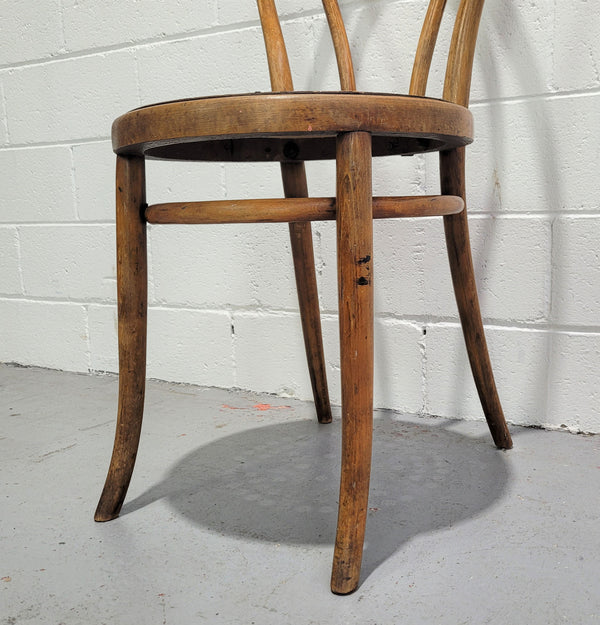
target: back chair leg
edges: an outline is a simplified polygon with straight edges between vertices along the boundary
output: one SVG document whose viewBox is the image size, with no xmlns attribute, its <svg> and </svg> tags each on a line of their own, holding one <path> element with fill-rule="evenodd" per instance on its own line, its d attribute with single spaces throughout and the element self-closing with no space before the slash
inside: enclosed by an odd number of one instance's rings
<svg viewBox="0 0 600 625">
<path fill-rule="evenodd" d="M 291 222 L 289 227 L 299 305 L 309 372 L 318 421 L 323 424 L 330 423 L 332 419 L 328 389 L 322 335 L 312 236 L 311 222 Z M 281 168 L 285 197 L 308 197 L 308 191 L 304 163 L 293 163 L 282 163 Z"/>
<path fill-rule="evenodd" d="M 506 423 L 496 387 L 486 342 L 478 298 L 470 245 L 466 208 L 461 213 L 444 217 L 445 236 L 454 289 L 471 368 L 485 416 L 494 441 L 497 447 L 503 449 L 512 449 L 512 440 Z M 457 195 L 465 198 L 465 151 L 463 147 L 455 150 L 440 153 L 441 194 Z"/>
<path fill-rule="evenodd" d="M 117 426 L 112 457 L 104 488 L 95 515 L 95 521 L 108 521 L 118 516 L 126 494 L 134 467 L 140 436 L 144 402 L 146 367 L 147 283 L 146 226 L 143 212 L 145 207 L 145 171 L 143 158 L 117 156 L 116 189 L 117 265 L 119 361 L 119 390 Z"/>
<path fill-rule="evenodd" d="M 373 250 L 371 159 L 371 134 L 364 132 L 352 132 L 339 135 L 337 141 L 337 243 L 342 403 L 342 461 L 338 521 L 331 585 L 332 591 L 337 594 L 348 594 L 358 587 L 368 506 L 373 418 L 373 303 L 372 262 Z"/>
</svg>

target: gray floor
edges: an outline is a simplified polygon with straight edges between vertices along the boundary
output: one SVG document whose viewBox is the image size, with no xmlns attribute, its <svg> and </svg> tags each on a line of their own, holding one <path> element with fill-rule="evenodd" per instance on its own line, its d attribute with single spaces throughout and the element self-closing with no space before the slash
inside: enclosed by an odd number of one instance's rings
<svg viewBox="0 0 600 625">
<path fill-rule="evenodd" d="M 145 423 L 137 466 L 121 518 L 99 525 L 91 520 L 107 466 L 112 440 L 117 387 L 116 378 L 0 366 L 0 465 L 3 488 L 0 522 L 0 624 L 66 624 L 318 624 L 509 624 L 600 623 L 600 438 L 514 427 L 515 450 L 503 453 L 494 449 L 484 424 L 420 418 L 386 412 L 376 414 L 372 491 L 361 586 L 355 594 L 339 598 L 328 591 L 335 526 L 340 437 L 339 419 L 329 426 L 316 425 L 311 404 L 268 396 L 154 382 L 149 383 Z"/>
</svg>

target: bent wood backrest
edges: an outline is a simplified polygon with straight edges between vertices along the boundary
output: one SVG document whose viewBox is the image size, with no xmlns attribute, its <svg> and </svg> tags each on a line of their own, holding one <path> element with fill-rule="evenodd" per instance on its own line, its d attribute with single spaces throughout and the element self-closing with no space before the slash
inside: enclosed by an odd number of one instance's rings
<svg viewBox="0 0 600 625">
<path fill-rule="evenodd" d="M 484 0 L 461 0 L 455 22 L 448 58 L 442 99 L 468 107 L 474 53 L 476 41 Z M 286 49 L 274 0 L 257 0 L 267 54 L 271 84 L 274 91 L 293 91 L 293 83 Z M 425 96 L 431 62 L 445 7 L 447 0 L 430 0 L 417 48 L 410 84 L 409 95 Z M 346 31 L 337 0 L 322 0 L 335 51 L 342 91 L 356 91 L 356 86 L 351 54 Z"/>
</svg>

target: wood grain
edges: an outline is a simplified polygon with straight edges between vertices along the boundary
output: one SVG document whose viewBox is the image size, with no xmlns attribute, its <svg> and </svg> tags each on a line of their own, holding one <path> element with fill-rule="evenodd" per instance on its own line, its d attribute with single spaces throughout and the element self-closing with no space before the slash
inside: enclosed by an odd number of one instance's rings
<svg viewBox="0 0 600 625">
<path fill-rule="evenodd" d="M 484 0 L 461 0 L 456 19 L 450 46 L 443 92 L 443 99 L 467 107 L 469 103 L 472 68 L 479 25 L 484 4 Z"/>
<path fill-rule="evenodd" d="M 294 137 L 319 139 L 324 136 L 335 137 L 339 132 L 364 131 L 394 139 L 405 137 L 432 139 L 440 142 L 440 149 L 462 146 L 472 141 L 473 125 L 471 113 L 465 107 L 442 101 L 412 96 L 356 93 L 314 93 L 294 92 L 290 93 L 270 93 L 204 98 L 160 104 L 134 110 L 115 120 L 112 131 L 113 148 L 117 153 L 144 154 L 153 148 L 173 144 L 211 140 Z"/>
<path fill-rule="evenodd" d="M 186 142 L 169 140 L 153 143 L 149 146 L 136 146 L 136 150 L 143 149 L 146 158 L 188 161 L 252 162 L 298 162 L 335 159 L 336 134 L 321 134 L 300 136 L 283 135 L 271 137 L 247 137 L 231 139 L 207 139 L 197 138 Z M 387 135 L 373 135 L 372 152 L 373 157 L 399 155 L 404 156 L 449 149 L 470 143 L 471 139 L 467 137 L 459 139 L 455 136 L 422 134 L 414 137 L 406 135 L 389 134 Z"/>
<path fill-rule="evenodd" d="M 152 205 L 147 208 L 145 213 L 147 221 L 154 224 L 202 224 L 298 222 L 336 220 L 336 198 L 324 198 L 290 197 L 286 199 L 236 200 L 228 200 L 193 202 L 177 202 Z M 374 219 L 388 218 L 441 216 L 460 212 L 465 204 L 461 197 L 448 195 L 422 196 L 374 197 L 372 201 Z"/>
<path fill-rule="evenodd" d="M 425 96 L 429 73 L 432 59 L 444 11 L 446 4 L 446 0 L 430 0 L 420 36 L 413 66 L 409 91 L 411 95 Z"/>
<path fill-rule="evenodd" d="M 119 391 L 117 424 L 113 452 L 104 488 L 95 515 L 95 521 L 108 521 L 118 516 L 128 488 L 136 458 L 142 423 L 145 389 L 146 361 L 147 287 L 146 225 L 143 214 L 145 205 L 145 171 L 143 158 L 117 156 L 116 181 L 117 278 L 119 366 Z"/>
<path fill-rule="evenodd" d="M 444 217 L 445 234 L 452 279 L 470 364 L 484 413 L 494 441 L 499 448 L 508 449 L 512 448 L 512 442 L 498 395 L 486 341 L 479 304 L 472 259 L 466 209 L 459 214 Z M 461 149 L 440 154 L 440 172 L 442 192 L 465 197 L 465 150 Z"/>
<path fill-rule="evenodd" d="M 342 91 L 356 91 L 356 85 L 351 52 L 345 27 L 339 6 L 337 0 L 322 0 L 334 47 Z"/>
<path fill-rule="evenodd" d="M 326 372 L 326 365 L 323 346 L 318 293 L 315 267 L 311 223 L 295 221 L 289 224 L 290 237 L 301 320 L 309 373 L 318 421 L 323 424 L 330 423 L 332 419 Z M 303 163 L 282 163 L 282 176 L 286 198 L 301 198 L 307 201 L 308 190 L 306 182 L 306 176 Z"/>
<path fill-rule="evenodd" d="M 331 584 L 332 591 L 337 594 L 346 594 L 354 591 L 358 585 L 362 556 L 368 501 L 371 456 L 373 409 L 373 237 L 371 163 L 371 137 L 367 132 L 341 134 L 338 138 L 337 177 L 336 189 L 337 205 L 337 246 L 342 408 L 342 461 L 338 521 Z"/>
<path fill-rule="evenodd" d="M 332 419 L 328 389 L 322 335 L 311 226 L 306 220 L 294 224 L 292 219 L 288 219 L 289 229 L 297 293 L 309 374 L 318 422 L 324 424 L 330 423 Z M 273 90 L 292 91 L 293 83 L 287 53 L 275 5 L 273 0 L 257 0 L 267 55 L 271 83 Z M 280 166 L 285 198 L 305 198 L 309 195 L 304 164 L 299 160 L 295 162 L 283 162 Z M 291 160 L 285 157 L 287 151 L 289 155 L 289 142 L 283 145 L 282 160 Z M 265 146 L 263 154 L 272 152 L 273 146 Z M 246 214 L 257 213 L 251 207 Z"/>
<path fill-rule="evenodd" d="M 293 91 L 293 85 L 288 56 L 278 15 L 275 5 L 274 0 L 257 0 L 257 4 L 260 18 L 267 56 L 270 80 L 273 91 Z"/>
</svg>

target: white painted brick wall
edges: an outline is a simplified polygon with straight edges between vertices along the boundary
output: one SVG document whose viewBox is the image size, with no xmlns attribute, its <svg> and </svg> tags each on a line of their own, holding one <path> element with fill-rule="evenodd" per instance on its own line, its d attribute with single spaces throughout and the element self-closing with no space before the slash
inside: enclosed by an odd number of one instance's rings
<svg viewBox="0 0 600 625">
<path fill-rule="evenodd" d="M 46 58 L 64 51 L 64 42 L 61 13 L 61 0 L 42 0 L 35 3 L 22 3 L 15 11 L 15 6 L 6 1 L 2 2 L 2 36 L 0 40 L 0 57 L 2 65 L 18 64 L 36 59 Z"/>
<path fill-rule="evenodd" d="M 19 256 L 19 244 L 17 230 L 15 227 L 0 227 L 0 266 L 2 270 L 0 272 L 0 294 L 20 294 L 22 290 Z"/>
<path fill-rule="evenodd" d="M 0 221 L 4 223 L 37 222 L 74 222 L 77 218 L 73 193 L 73 184 L 71 170 L 71 155 L 69 146 L 42 147 L 0 150 L 0 171 L 4 172 Z"/>
<path fill-rule="evenodd" d="M 166 7 L 161 7 L 153 0 L 139 0 L 127 2 L 120 0 L 109 0 L 99 3 L 95 0 L 64 0 L 62 13 L 63 17 L 65 44 L 68 50 L 87 50 L 143 41 L 154 38 L 172 36 L 181 37 L 190 32 L 207 30 L 216 25 L 217 19 L 217 0 L 174 0 Z"/>
<path fill-rule="evenodd" d="M 0 79 L 0 97 L 2 98 L 2 102 L 0 104 L 0 113 L 2 118 L 0 121 L 0 145 L 5 146 L 8 142 L 8 138 L 7 119 L 5 101 L 4 93 L 4 89 L 2 81 Z"/>
<path fill-rule="evenodd" d="M 107 53 L 95 54 L 25 66 L 3 72 L 4 91 L 8 128 L 11 142 L 15 144 L 64 143 L 68 132 L 69 139 L 108 137 L 112 120 L 123 112 L 123 106 L 130 108 L 140 105 L 134 51 L 126 49 Z"/>
<path fill-rule="evenodd" d="M 99 226 L 78 224 L 71 226 L 59 225 L 37 226 L 24 226 L 19 229 L 22 274 L 25 295 L 37 298 L 84 301 L 104 300 L 109 301 L 116 299 L 116 283 L 115 230 L 113 225 L 103 225 Z"/>
<path fill-rule="evenodd" d="M 0 360 L 77 371 L 117 370 L 114 235 L 114 162 L 109 139 L 112 119 L 132 107 L 165 99 L 269 89 L 268 70 L 254 1 L 181 0 L 160 4 L 149 1 L 44 0 L 38 3 L 0 3 L 0 102 Z M 600 26 L 594 1 L 548 3 L 541 0 L 487 1 L 483 18 L 473 78 L 472 103 L 477 139 L 468 152 L 469 203 L 474 258 L 492 359 L 508 420 L 518 423 L 600 432 L 598 385 L 600 347 Z M 185 382 L 259 390 L 310 399 L 286 225 L 235 225 L 206 227 L 157 226 L 149 228 L 149 376 Z M 393 409 L 472 419 L 483 418 L 468 366 L 450 284 L 441 221 L 430 219 L 375 223 L 376 405 Z M 342 2 L 361 90 L 405 91 L 426 0 L 349 0 Z M 148 163 L 148 197 L 150 202 L 182 200 L 281 196 L 278 165 Z M 297 89 L 336 89 L 337 81 L 333 52 L 319 0 L 278 0 Z M 314 238 L 331 397 L 340 402 L 334 223 L 316 223 Z M 374 194 L 436 193 L 438 189 L 436 158 L 383 158 L 374 165 Z M 334 194 L 335 166 L 330 163 L 307 163 L 310 191 L 315 195 Z M 432 69 L 431 95 L 439 95 L 448 33 L 442 33 Z"/>
<path fill-rule="evenodd" d="M 37 365 L 45 367 L 63 369 L 74 371 L 89 371 L 89 346 L 88 317 L 85 305 L 70 302 L 36 301 L 3 297 L 0 301 L 0 344 L 2 352 L 2 361 Z"/>
</svg>

